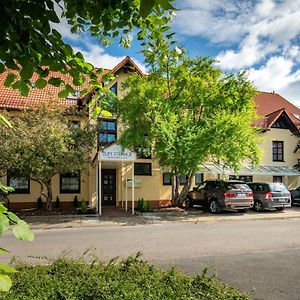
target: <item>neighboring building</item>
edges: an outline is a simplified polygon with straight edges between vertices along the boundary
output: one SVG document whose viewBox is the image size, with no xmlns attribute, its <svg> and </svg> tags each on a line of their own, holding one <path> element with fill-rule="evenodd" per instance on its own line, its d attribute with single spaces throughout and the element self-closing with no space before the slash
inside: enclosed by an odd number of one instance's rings
<svg viewBox="0 0 300 300">
<path fill-rule="evenodd" d="M 62 207 L 71 207 L 75 196 L 80 200 L 85 198 L 101 212 L 101 206 L 126 206 L 131 207 L 133 198 L 136 205 L 138 199 L 142 198 L 150 201 L 152 207 L 156 207 L 169 204 L 171 197 L 171 178 L 169 173 L 163 171 L 157 162 L 150 157 L 142 157 L 129 150 L 121 151 L 121 147 L 115 143 L 120 133 L 120 124 L 113 118 L 103 118 L 99 120 L 98 144 L 101 150 L 96 149 L 91 153 L 92 163 L 88 167 L 88 172 L 76 175 L 58 174 L 53 178 L 53 199 L 59 196 Z M 199 184 L 204 180 L 210 178 L 237 176 L 241 179 L 254 181 L 252 180 L 282 181 L 292 186 L 297 186 L 300 173 L 292 167 L 298 163 L 299 153 L 297 149 L 298 141 L 298 126 L 300 126 L 300 110 L 279 95 L 272 93 L 260 93 L 255 99 L 258 114 L 264 117 L 256 125 L 261 126 L 262 145 L 264 156 L 261 165 L 255 168 L 249 165 L 245 165 L 238 175 L 234 175 L 233 171 L 220 165 L 209 162 L 199 166 L 199 171 L 193 180 L 193 185 Z M 0 74 L 0 109 L 17 110 L 28 108 L 32 108 L 41 102 L 56 99 L 60 88 L 49 86 L 42 90 L 33 89 L 27 98 L 20 96 L 18 91 L 4 87 L 5 74 Z M 16 191 L 9 195 L 11 208 L 17 210 L 23 208 L 29 208 L 36 207 L 37 200 L 40 195 L 40 189 L 38 184 L 31 182 L 25 177 L 18 177 L 8 176 L 2 179 L 3 183 L 14 186 Z M 111 82 L 111 90 L 119 97 L 123 97 L 124 91 L 120 88 L 132 69 L 143 77 L 143 73 L 139 68 L 130 58 L 126 56 L 115 68 L 106 71 L 116 75 L 116 79 Z M 91 95 L 87 95 L 81 99 L 76 95 L 70 95 L 67 99 L 59 100 L 64 106 L 83 106 Z M 181 185 L 186 181 L 183 175 L 180 179 Z"/>
</svg>

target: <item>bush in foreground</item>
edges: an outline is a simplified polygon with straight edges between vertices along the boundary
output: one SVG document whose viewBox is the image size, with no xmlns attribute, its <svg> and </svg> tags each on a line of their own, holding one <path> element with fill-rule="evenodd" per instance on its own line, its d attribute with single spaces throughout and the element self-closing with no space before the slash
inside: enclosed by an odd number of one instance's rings
<svg viewBox="0 0 300 300">
<path fill-rule="evenodd" d="M 237 299 L 249 299 L 247 295 L 243 295 L 236 290 L 219 282 L 213 277 L 208 276 L 204 271 L 202 275 L 191 277 L 173 268 L 167 271 L 159 269 L 139 259 L 137 255 L 118 262 L 115 259 L 108 263 L 104 263 L 96 259 L 91 262 L 86 262 L 82 259 L 59 258 L 49 265 L 17 265 L 18 272 L 13 275 L 13 285 L 10 292 L 0 294 L 0 299 L 71 299 L 111 299 L 115 300 L 120 299 L 140 300 L 149 299 L 204 299 L 208 300 Z"/>
</svg>

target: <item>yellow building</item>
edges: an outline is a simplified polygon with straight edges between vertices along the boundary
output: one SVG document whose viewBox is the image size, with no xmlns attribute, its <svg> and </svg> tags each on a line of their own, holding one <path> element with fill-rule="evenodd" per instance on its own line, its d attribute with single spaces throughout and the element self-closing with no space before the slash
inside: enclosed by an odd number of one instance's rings
<svg viewBox="0 0 300 300">
<path fill-rule="evenodd" d="M 77 176 L 69 174 L 57 174 L 52 178 L 53 198 L 60 197 L 61 208 L 71 208 L 75 195 L 79 200 L 84 199 L 96 208 L 101 214 L 101 207 L 106 206 L 130 208 L 132 204 L 136 205 L 138 199 L 142 198 L 150 202 L 152 207 L 169 205 L 171 197 L 171 179 L 169 173 L 163 171 L 157 162 L 149 157 L 139 157 L 136 153 L 129 150 L 122 151 L 121 147 L 116 143 L 120 130 L 120 125 L 115 118 L 103 118 L 99 120 L 98 144 L 105 147 L 98 152 L 96 148 L 91 155 L 91 162 L 87 171 Z M 221 177 L 231 178 L 236 177 L 249 181 L 261 180 L 268 181 L 284 181 L 289 187 L 297 186 L 300 173 L 292 167 L 298 164 L 299 152 L 297 147 L 298 143 L 298 127 L 300 123 L 300 110 L 279 95 L 272 93 L 260 93 L 254 100 L 256 104 L 258 114 L 264 117 L 258 124 L 261 128 L 260 135 L 264 138 L 261 145 L 264 151 L 263 159 L 260 166 L 245 165 L 240 171 L 238 175 L 234 175 L 233 171 L 219 164 L 208 162 L 199 166 L 199 171 L 193 180 L 193 185 L 200 184 L 204 179 Z M 27 108 L 32 108 L 41 102 L 56 98 L 59 88 L 48 86 L 44 90 L 32 89 L 28 97 L 23 97 L 15 90 L 4 88 L 5 75 L 1 74 L 0 79 L 0 109 L 19 110 Z M 15 188 L 15 192 L 9 195 L 11 209 L 16 210 L 24 208 L 34 208 L 37 204 L 37 200 L 40 196 L 40 188 L 38 184 L 25 177 L 3 177 L 2 182 Z M 129 71 L 133 69 L 143 77 L 142 72 L 136 64 L 128 56 L 114 68 L 108 71 L 117 76 L 111 83 L 111 89 L 118 97 L 122 97 L 124 92 L 121 88 L 122 83 L 129 75 Z M 82 104 L 89 96 L 80 99 L 75 95 L 71 95 L 67 99 L 59 101 L 67 107 Z M 180 180 L 183 185 L 186 178 L 181 176 Z"/>
</svg>

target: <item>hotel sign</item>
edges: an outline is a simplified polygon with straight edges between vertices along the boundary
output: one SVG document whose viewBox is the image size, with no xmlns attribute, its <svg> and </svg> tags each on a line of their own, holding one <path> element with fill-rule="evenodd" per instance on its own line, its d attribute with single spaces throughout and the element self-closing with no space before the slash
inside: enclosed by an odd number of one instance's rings
<svg viewBox="0 0 300 300">
<path fill-rule="evenodd" d="M 122 147 L 120 145 L 114 144 L 106 148 L 99 152 L 99 154 L 98 159 L 102 161 L 135 161 L 137 157 L 136 158 L 136 153 L 131 151 L 128 149 L 122 149 Z"/>
</svg>

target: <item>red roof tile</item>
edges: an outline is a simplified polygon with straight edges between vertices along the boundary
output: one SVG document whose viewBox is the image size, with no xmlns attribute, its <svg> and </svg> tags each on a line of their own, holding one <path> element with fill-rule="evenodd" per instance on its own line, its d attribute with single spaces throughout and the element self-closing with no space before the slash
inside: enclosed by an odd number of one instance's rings
<svg viewBox="0 0 300 300">
<path fill-rule="evenodd" d="M 5 80 L 8 73 L 2 73 L 0 76 L 0 108 L 13 109 L 20 109 L 31 108 L 36 107 L 39 103 L 51 100 L 56 100 L 63 105 L 67 107 L 74 106 L 77 104 L 77 99 L 72 97 L 66 99 L 62 99 L 57 96 L 58 94 L 63 88 L 53 86 L 48 84 L 45 88 L 41 89 L 33 88 L 30 91 L 28 96 L 26 97 L 20 95 L 18 90 L 10 88 L 6 88 L 4 85 Z M 130 57 L 126 56 L 118 65 L 116 65 L 112 70 L 104 69 L 104 73 L 109 72 L 115 74 L 123 67 L 128 64 L 129 64 L 135 69 L 138 74 L 143 75 L 143 73 Z M 64 80 L 68 84 L 72 86 L 75 90 L 78 89 L 90 88 L 87 79 L 83 86 L 77 87 L 72 84 L 72 77 L 68 74 L 62 74 L 58 72 L 50 72 L 47 78 L 54 77 L 58 77 Z M 38 78 L 38 74 L 34 74 L 32 80 L 33 82 Z"/>
<path fill-rule="evenodd" d="M 257 96 L 254 97 L 255 107 L 256 105 L 257 114 L 261 116 L 266 116 L 279 111 L 280 110 L 284 109 L 291 119 L 295 124 L 300 125 L 300 121 L 296 116 L 295 118 L 294 114 L 300 116 L 300 109 L 291 103 L 280 95 L 275 93 L 260 92 Z"/>
<path fill-rule="evenodd" d="M 73 106 L 77 104 L 77 99 L 74 97 L 67 99 L 62 99 L 57 96 L 59 92 L 64 89 L 61 87 L 57 87 L 47 84 L 45 88 L 42 89 L 32 88 L 29 93 L 27 97 L 20 95 L 18 90 L 10 88 L 5 87 L 4 84 L 6 77 L 8 73 L 2 73 L 0 76 L 0 108 L 15 109 L 20 109 L 31 108 L 35 107 L 39 104 L 51 100 L 57 100 L 61 104 L 67 107 Z M 72 83 L 72 77 L 67 74 L 63 74 L 56 72 L 50 72 L 48 78 L 53 77 L 59 77 L 63 79 L 67 83 L 76 88 Z M 33 74 L 32 80 L 34 81 L 38 78 L 38 74 Z M 86 82 L 83 87 L 80 87 L 81 89 L 89 86 Z"/>
</svg>

